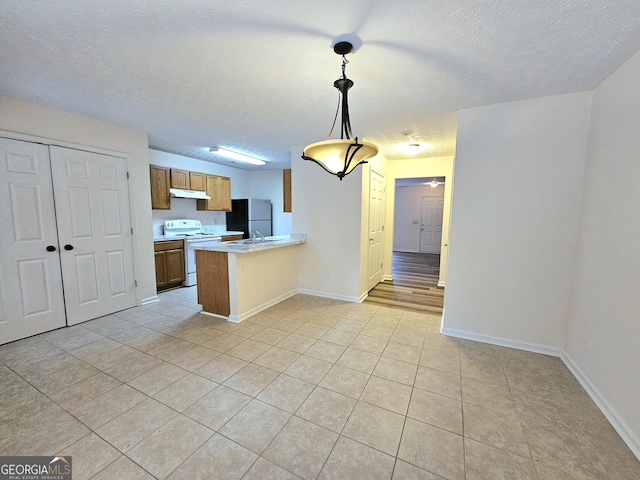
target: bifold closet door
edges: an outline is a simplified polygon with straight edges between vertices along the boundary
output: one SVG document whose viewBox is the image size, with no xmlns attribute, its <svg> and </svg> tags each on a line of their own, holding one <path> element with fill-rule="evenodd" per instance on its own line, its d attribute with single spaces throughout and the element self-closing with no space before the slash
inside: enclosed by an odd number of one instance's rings
<svg viewBox="0 0 640 480">
<path fill-rule="evenodd" d="M 72 325 L 134 306 L 135 302 L 135 284 L 132 235 L 126 162 L 124 158 L 116 157 L 66 148 L 50 146 L 57 222 L 67 318 L 68 325 Z"/>
<path fill-rule="evenodd" d="M 0 344 L 5 343 L 61 327 L 66 326 L 58 241 L 53 198 L 51 169 L 48 146 L 4 138 L 0 138 L 0 336 Z"/>
</svg>

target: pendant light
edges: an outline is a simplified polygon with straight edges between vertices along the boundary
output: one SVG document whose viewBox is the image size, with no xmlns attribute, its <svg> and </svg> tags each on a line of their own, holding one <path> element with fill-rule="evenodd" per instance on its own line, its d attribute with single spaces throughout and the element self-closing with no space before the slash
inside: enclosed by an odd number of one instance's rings
<svg viewBox="0 0 640 480">
<path fill-rule="evenodd" d="M 342 76 L 334 82 L 333 86 L 338 89 L 341 100 L 338 105 L 339 111 L 341 106 L 341 139 L 329 140 L 338 115 L 337 110 L 331 130 L 326 140 L 308 145 L 304 150 L 302 158 L 317 163 L 329 173 L 335 175 L 341 180 L 358 166 L 364 163 L 378 153 L 378 146 L 364 141 L 359 142 L 357 137 L 353 138 L 350 121 L 347 95 L 348 91 L 353 85 L 353 81 L 347 78 L 345 71 L 347 63 L 346 55 L 352 51 L 353 45 L 349 42 L 339 42 L 334 45 L 334 52 L 342 57 Z"/>
</svg>

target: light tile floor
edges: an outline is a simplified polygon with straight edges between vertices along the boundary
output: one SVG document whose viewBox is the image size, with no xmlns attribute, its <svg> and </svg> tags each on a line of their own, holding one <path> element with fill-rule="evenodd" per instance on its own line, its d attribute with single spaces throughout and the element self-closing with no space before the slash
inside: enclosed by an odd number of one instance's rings
<svg viewBox="0 0 640 480">
<path fill-rule="evenodd" d="M 556 358 L 440 336 L 438 317 L 362 304 L 352 304 L 303 295 L 294 296 L 237 325 L 200 314 L 194 287 L 161 293 L 160 301 L 0 347 L 0 451 L 2 455 L 73 455 L 74 479 L 316 479 L 554 479 L 640 479 L 640 464 L 561 361 Z"/>
</svg>

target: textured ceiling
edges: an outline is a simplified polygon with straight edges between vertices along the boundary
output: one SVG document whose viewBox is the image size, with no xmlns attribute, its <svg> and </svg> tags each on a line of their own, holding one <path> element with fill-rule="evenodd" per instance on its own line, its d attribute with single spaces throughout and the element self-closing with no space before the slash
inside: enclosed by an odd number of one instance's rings
<svg viewBox="0 0 640 480">
<path fill-rule="evenodd" d="M 328 134 L 337 104 L 337 93 L 331 83 L 340 76 L 340 59 L 330 47 L 338 36 L 347 34 L 358 47 L 348 58 L 347 75 L 356 83 L 349 93 L 353 133 L 377 145 L 389 160 L 412 156 L 400 147 L 412 142 L 427 145 L 418 156 L 454 155 L 457 110 L 461 108 L 592 89 L 640 49 L 640 0 L 483 0 L 377 0 L 125 0 L 0 0 L 0 93 L 147 132 L 153 148 L 219 162 L 207 149 L 217 144 L 264 158 L 270 167 L 281 168 L 290 161 L 290 147 L 323 140 Z"/>
</svg>

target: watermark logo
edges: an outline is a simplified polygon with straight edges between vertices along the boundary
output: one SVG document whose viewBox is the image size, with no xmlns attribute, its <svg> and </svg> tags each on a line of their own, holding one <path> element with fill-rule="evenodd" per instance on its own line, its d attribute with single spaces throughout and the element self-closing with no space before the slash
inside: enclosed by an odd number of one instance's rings
<svg viewBox="0 0 640 480">
<path fill-rule="evenodd" d="M 0 480 L 72 480 L 72 456 L 0 456 Z"/>
</svg>

